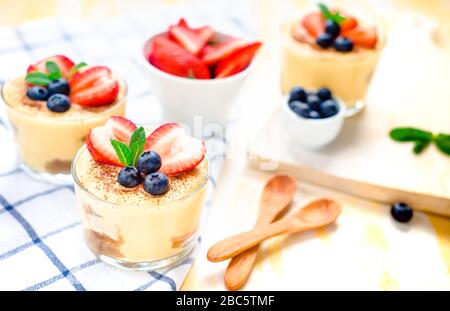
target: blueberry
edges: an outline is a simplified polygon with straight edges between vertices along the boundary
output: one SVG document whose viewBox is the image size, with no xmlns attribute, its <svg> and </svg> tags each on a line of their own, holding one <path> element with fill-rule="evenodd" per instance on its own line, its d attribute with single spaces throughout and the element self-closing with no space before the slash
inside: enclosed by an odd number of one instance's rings
<svg viewBox="0 0 450 311">
<path fill-rule="evenodd" d="M 55 112 L 63 112 L 67 111 L 70 107 L 70 101 L 68 96 L 61 94 L 53 94 L 48 98 L 47 103 L 47 108 L 52 111 Z"/>
<path fill-rule="evenodd" d="M 137 168 L 139 172 L 140 173 L 145 175 L 153 173 L 158 171 L 160 168 L 162 164 L 161 158 L 159 154 L 154 151 L 148 151 L 146 152 L 145 152 L 138 158 L 137 163 Z"/>
<path fill-rule="evenodd" d="M 344 52 L 349 52 L 353 50 L 353 43 L 350 39 L 343 37 L 339 37 L 335 40 L 334 47 L 337 51 Z"/>
<path fill-rule="evenodd" d="M 307 93 L 306 92 L 303 88 L 299 87 L 293 87 L 290 93 L 289 102 L 296 101 L 300 101 L 305 102 L 306 100 Z"/>
<path fill-rule="evenodd" d="M 318 90 L 317 95 L 322 101 L 324 101 L 332 98 L 332 92 L 327 88 L 323 87 Z"/>
<path fill-rule="evenodd" d="M 289 105 L 290 109 L 299 116 L 307 118 L 310 110 L 309 105 L 305 103 L 298 101 L 292 101 L 294 102 L 290 102 Z"/>
<path fill-rule="evenodd" d="M 316 40 L 317 45 L 324 49 L 331 47 L 333 44 L 333 39 L 329 34 L 325 33 L 323 33 L 318 36 Z"/>
<path fill-rule="evenodd" d="M 46 100 L 48 97 L 49 96 L 48 91 L 45 87 L 39 86 L 33 86 L 29 88 L 28 88 L 26 93 L 29 98 L 33 100 Z"/>
<path fill-rule="evenodd" d="M 128 166 L 121 169 L 118 175 L 118 182 L 123 186 L 129 188 L 135 187 L 141 183 L 142 182 L 142 178 L 138 171 L 135 167 L 129 166 Z"/>
<path fill-rule="evenodd" d="M 318 111 L 312 110 L 310 112 L 309 110 L 308 118 L 313 119 L 320 119 L 321 117 Z"/>
<path fill-rule="evenodd" d="M 410 221 L 413 215 L 413 209 L 406 204 L 406 203 L 399 202 L 394 204 L 393 204 L 391 208 L 391 214 L 394 219 L 399 222 L 404 223 Z"/>
<path fill-rule="evenodd" d="M 49 83 L 48 87 L 48 91 L 50 95 L 55 94 L 60 94 L 69 95 L 70 91 L 70 87 L 68 81 L 65 79 L 61 78 L 61 79 L 54 80 Z"/>
<path fill-rule="evenodd" d="M 321 101 L 319 97 L 317 95 L 311 94 L 307 96 L 307 102 L 311 110 L 316 110 L 317 112 L 320 108 L 320 105 Z"/>
<path fill-rule="evenodd" d="M 169 188 L 169 180 L 168 178 L 165 174 L 158 172 L 154 173 L 152 173 L 148 175 L 145 179 L 144 184 L 144 190 L 154 196 L 161 195 L 167 192 Z"/>
<path fill-rule="evenodd" d="M 327 20 L 325 26 L 325 33 L 332 37 L 333 39 L 339 36 L 341 30 L 339 24 L 333 21 L 329 20 Z"/>
<path fill-rule="evenodd" d="M 334 100 L 330 99 L 331 100 L 327 100 L 321 103 L 320 108 L 320 112 L 323 118 L 327 118 L 333 116 L 337 114 L 339 110 L 339 106 Z"/>
</svg>

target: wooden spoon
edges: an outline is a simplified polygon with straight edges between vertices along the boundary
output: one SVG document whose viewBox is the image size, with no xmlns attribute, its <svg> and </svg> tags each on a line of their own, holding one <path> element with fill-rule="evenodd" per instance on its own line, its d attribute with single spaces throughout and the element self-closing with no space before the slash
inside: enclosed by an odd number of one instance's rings
<svg viewBox="0 0 450 311">
<path fill-rule="evenodd" d="M 305 231 L 324 226 L 331 223 L 337 218 L 340 213 L 341 209 L 340 205 L 335 201 L 328 199 L 320 199 L 310 203 L 296 213 L 279 220 L 263 227 L 259 227 L 251 231 L 239 234 L 223 240 L 213 245 L 209 250 L 207 255 L 208 261 L 217 262 L 225 260 L 235 256 L 249 249 L 267 239 L 282 234 L 288 234 Z"/>
<path fill-rule="evenodd" d="M 286 175 L 275 175 L 266 183 L 261 196 L 259 213 L 255 228 L 268 225 L 290 204 L 294 195 L 296 188 L 296 181 L 293 177 Z M 247 282 L 252 270 L 256 259 L 259 246 L 257 245 L 232 258 L 227 268 L 224 279 L 226 287 L 230 290 L 236 290 L 242 287 Z"/>
</svg>

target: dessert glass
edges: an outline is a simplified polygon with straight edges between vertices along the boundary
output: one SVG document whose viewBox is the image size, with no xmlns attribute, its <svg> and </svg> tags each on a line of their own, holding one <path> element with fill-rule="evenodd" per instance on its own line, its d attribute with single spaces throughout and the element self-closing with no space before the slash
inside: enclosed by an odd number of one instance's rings
<svg viewBox="0 0 450 311">
<path fill-rule="evenodd" d="M 281 87 L 283 94 L 287 93 L 295 86 L 300 86 L 310 89 L 317 89 L 323 87 L 328 87 L 338 97 L 342 99 L 347 108 L 346 116 L 352 115 L 362 110 L 365 104 L 365 98 L 378 62 L 381 52 L 384 46 L 384 38 L 379 27 L 377 28 L 378 32 L 378 42 L 375 49 L 363 49 L 346 53 L 342 53 L 331 50 L 320 50 L 307 43 L 298 42 L 293 36 L 293 28 L 298 21 L 292 21 L 285 24 L 282 31 L 282 51 L 281 74 Z"/>
<path fill-rule="evenodd" d="M 114 193 L 106 199 L 102 198 L 88 190 L 80 180 L 81 165 L 89 156 L 87 149 L 84 145 L 75 157 L 72 167 L 72 175 L 75 182 L 75 191 L 82 218 L 86 243 L 93 253 L 103 261 L 116 267 L 133 270 L 152 270 L 174 265 L 179 262 L 192 252 L 197 242 L 199 225 L 207 187 L 206 187 L 209 176 L 209 164 L 207 158 L 204 159 L 206 168 L 199 184 L 185 195 L 179 198 L 168 199 L 160 203 L 157 197 L 149 196 L 149 200 L 142 202 L 118 202 L 111 199 Z"/>
<path fill-rule="evenodd" d="M 23 105 L 24 92 L 14 92 L 13 83 L 18 79 L 5 82 L 2 87 L 2 98 L 6 107 L 6 112 L 14 133 L 22 163 L 21 165 L 24 171 L 37 180 L 59 184 L 71 184 L 73 181 L 70 174 L 72 160 L 76 153 L 83 144 L 90 129 L 104 124 L 109 117 L 117 115 L 124 116 L 127 97 L 127 87 L 124 81 L 119 79 L 120 83 L 120 89 L 119 94 L 115 102 L 106 106 L 91 108 L 83 108 L 73 105 L 67 113 L 56 113 Z"/>
<path fill-rule="evenodd" d="M 149 74 L 149 79 L 161 105 L 165 119 L 184 124 L 189 126 L 194 130 L 194 123 L 197 119 L 202 121 L 201 125 L 215 125 L 224 126 L 229 121 L 232 108 L 238 94 L 252 66 L 252 62 L 247 68 L 240 72 L 229 77 L 217 79 L 202 80 L 190 79 L 173 75 L 165 72 L 152 65 L 147 59 L 150 49 L 150 44 L 152 39 L 162 34 L 158 34 L 146 41 L 143 48 L 143 66 Z"/>
</svg>

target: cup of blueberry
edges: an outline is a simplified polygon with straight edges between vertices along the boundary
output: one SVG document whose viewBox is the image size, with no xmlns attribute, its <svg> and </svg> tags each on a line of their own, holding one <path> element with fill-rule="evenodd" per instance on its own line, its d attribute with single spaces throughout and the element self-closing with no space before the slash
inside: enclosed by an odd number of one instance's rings
<svg viewBox="0 0 450 311">
<path fill-rule="evenodd" d="M 341 100 L 334 96 L 329 88 L 323 87 L 317 90 L 307 90 L 299 86 L 292 89 L 287 100 L 283 105 L 282 114 L 283 119 L 282 123 L 290 138 L 293 142 L 307 148 L 313 149 L 322 147 L 328 144 L 336 138 L 339 133 L 342 126 L 345 115 L 345 107 Z"/>
</svg>

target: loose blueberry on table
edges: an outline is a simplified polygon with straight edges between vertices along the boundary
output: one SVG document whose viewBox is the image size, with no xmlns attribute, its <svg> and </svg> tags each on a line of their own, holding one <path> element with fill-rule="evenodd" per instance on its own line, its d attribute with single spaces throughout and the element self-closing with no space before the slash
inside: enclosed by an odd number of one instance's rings
<svg viewBox="0 0 450 311">
<path fill-rule="evenodd" d="M 318 47 L 322 49 L 328 49 L 333 47 L 337 52 L 346 53 L 353 51 L 355 47 L 371 49 L 375 49 L 378 39 L 377 31 L 375 27 L 364 27 L 359 24 L 358 20 L 351 16 L 335 9 L 330 9 L 324 4 L 320 3 L 318 11 L 305 15 L 301 22 L 308 35 L 310 36 Z"/>
<path fill-rule="evenodd" d="M 320 119 L 332 117 L 338 113 L 340 108 L 333 96 L 331 91 L 327 88 L 321 88 L 316 92 L 310 92 L 298 86 L 292 89 L 289 96 L 288 103 L 289 108 L 300 117 L 311 119 Z"/>
<path fill-rule="evenodd" d="M 394 219 L 399 222 L 404 223 L 408 222 L 412 219 L 413 215 L 413 209 L 407 205 L 408 204 L 401 202 L 400 202 L 393 204 L 391 207 L 391 214 Z"/>
<path fill-rule="evenodd" d="M 117 81 L 113 76 L 109 68 L 102 66 L 94 66 L 85 70 L 86 63 L 82 62 L 77 64 L 65 56 L 61 55 L 54 55 L 29 66 L 25 80 L 29 86 L 26 93 L 27 97 L 32 100 L 43 101 L 47 101 L 47 107 L 50 111 L 61 113 L 68 111 L 73 103 L 82 106 L 98 106 L 112 103 L 116 99 L 119 89 L 119 85 Z"/>
<path fill-rule="evenodd" d="M 134 123 L 122 117 L 115 116 L 110 118 L 105 125 L 90 130 L 85 143 L 93 159 L 99 163 L 121 167 L 117 177 L 117 182 L 127 188 L 134 188 L 143 183 L 143 190 L 154 196 L 164 195 L 170 188 L 170 176 L 188 172 L 194 169 L 203 161 L 206 151 L 204 143 L 200 140 L 189 136 L 178 123 L 166 123 L 155 130 L 147 138 L 143 127 L 138 128 Z"/>
</svg>

